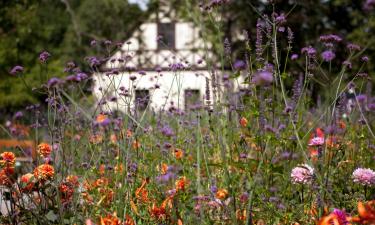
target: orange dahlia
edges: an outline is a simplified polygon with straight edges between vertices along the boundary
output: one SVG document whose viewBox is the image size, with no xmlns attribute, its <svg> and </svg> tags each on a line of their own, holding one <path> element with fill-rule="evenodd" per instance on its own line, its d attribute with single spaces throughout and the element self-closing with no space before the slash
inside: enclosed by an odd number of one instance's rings
<svg viewBox="0 0 375 225">
<path fill-rule="evenodd" d="M 184 153 L 182 149 L 180 149 L 176 148 L 174 151 L 175 158 L 177 159 L 181 159 L 183 157 Z"/>
<path fill-rule="evenodd" d="M 43 143 L 45 142 L 41 143 L 38 146 L 37 150 L 38 152 L 41 156 L 46 158 L 47 157 L 51 154 L 52 150 L 52 147 L 47 143 Z"/>
<path fill-rule="evenodd" d="M 1 159 L 0 162 L 1 165 L 9 167 L 13 167 L 15 163 L 16 158 L 14 153 L 10 152 L 4 152 L 0 154 Z"/>
<path fill-rule="evenodd" d="M 48 164 L 43 164 L 34 169 L 34 177 L 39 180 L 48 180 L 53 178 L 54 174 L 54 170 L 53 166 L 52 166 Z"/>
<path fill-rule="evenodd" d="M 225 199 L 228 195 L 228 191 L 225 189 L 219 189 L 216 193 L 216 198 L 220 199 L 221 200 Z"/>
</svg>

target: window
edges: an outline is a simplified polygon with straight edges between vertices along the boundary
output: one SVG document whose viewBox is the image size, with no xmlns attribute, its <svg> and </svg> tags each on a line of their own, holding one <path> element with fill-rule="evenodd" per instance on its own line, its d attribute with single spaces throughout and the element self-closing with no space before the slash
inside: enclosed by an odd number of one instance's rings
<svg viewBox="0 0 375 225">
<path fill-rule="evenodd" d="M 189 90 L 185 90 L 184 95 L 185 104 L 185 108 L 186 110 L 190 109 L 194 109 L 200 106 L 201 105 L 200 92 L 199 90 L 187 89 Z"/>
<path fill-rule="evenodd" d="M 146 109 L 150 102 L 150 95 L 149 90 L 136 90 L 135 93 L 135 106 L 137 110 L 144 111 Z"/>
<path fill-rule="evenodd" d="M 171 49 L 175 48 L 175 24 L 173 23 L 159 23 L 158 26 L 158 49 L 163 50 L 167 49 Z"/>
</svg>

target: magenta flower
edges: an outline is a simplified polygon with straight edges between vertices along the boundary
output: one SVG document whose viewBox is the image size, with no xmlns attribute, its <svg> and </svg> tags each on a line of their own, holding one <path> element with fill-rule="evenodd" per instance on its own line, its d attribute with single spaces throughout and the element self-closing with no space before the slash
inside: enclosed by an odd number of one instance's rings
<svg viewBox="0 0 375 225">
<path fill-rule="evenodd" d="M 15 75 L 19 73 L 22 73 L 24 69 L 22 66 L 17 65 L 13 67 L 10 72 L 11 75 Z"/>
<path fill-rule="evenodd" d="M 358 168 L 353 172 L 352 176 L 353 178 L 353 182 L 358 183 L 364 186 L 373 186 L 375 183 L 375 173 L 372 169 L 366 168 Z"/>
<path fill-rule="evenodd" d="M 291 177 L 292 183 L 297 184 L 306 184 L 311 182 L 313 178 L 314 174 L 314 169 L 310 166 L 306 164 L 302 164 L 292 169 L 291 173 Z"/>
<path fill-rule="evenodd" d="M 259 71 L 261 72 L 257 72 L 252 79 L 252 82 L 256 84 L 257 85 L 268 85 L 272 83 L 273 81 L 273 74 L 271 72 L 265 71 Z"/>
<path fill-rule="evenodd" d="M 325 50 L 327 51 L 324 51 L 321 55 L 324 61 L 328 62 L 333 60 L 335 57 L 336 56 L 334 52 L 330 50 Z"/>
<path fill-rule="evenodd" d="M 41 54 L 40 52 L 39 59 L 42 63 L 46 63 L 49 57 L 51 56 L 49 52 L 45 51 L 44 50 Z"/>
</svg>

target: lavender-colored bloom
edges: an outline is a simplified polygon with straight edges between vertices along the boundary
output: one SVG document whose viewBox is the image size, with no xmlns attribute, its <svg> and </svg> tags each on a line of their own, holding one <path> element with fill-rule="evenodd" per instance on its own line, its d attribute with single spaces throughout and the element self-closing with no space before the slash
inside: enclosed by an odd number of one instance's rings
<svg viewBox="0 0 375 225">
<path fill-rule="evenodd" d="M 367 96 L 363 94 L 358 95 L 356 97 L 357 101 L 362 103 L 366 101 L 367 100 Z"/>
<path fill-rule="evenodd" d="M 299 56 L 297 55 L 299 54 L 292 54 L 291 56 L 291 60 L 297 60 Z"/>
<path fill-rule="evenodd" d="M 43 51 L 41 54 L 40 52 L 39 59 L 42 63 L 46 63 L 49 57 L 51 56 L 50 53 L 46 52 L 48 51 Z"/>
<path fill-rule="evenodd" d="M 11 75 L 15 75 L 19 73 L 22 73 L 24 69 L 22 66 L 17 65 L 13 67 L 10 72 Z"/>
<path fill-rule="evenodd" d="M 305 53 L 310 57 L 314 57 L 316 54 L 316 50 L 311 46 L 306 47 L 302 48 L 301 53 Z"/>
<path fill-rule="evenodd" d="M 271 72 L 265 71 L 260 71 L 255 74 L 252 80 L 252 82 L 256 84 L 257 85 L 268 85 L 272 83 L 273 81 L 273 74 Z"/>
<path fill-rule="evenodd" d="M 176 71 L 185 69 L 185 66 L 181 63 L 175 63 L 170 65 L 170 69 L 174 72 L 176 72 Z"/>
<path fill-rule="evenodd" d="M 358 168 L 353 172 L 352 176 L 353 178 L 353 182 L 358 183 L 364 186 L 371 186 L 375 185 L 375 173 L 372 169 L 366 168 Z"/>
<path fill-rule="evenodd" d="M 92 57 L 88 57 L 87 60 L 88 61 L 90 66 L 92 67 L 99 66 L 101 64 L 99 59 L 98 59 L 94 56 L 90 56 Z"/>
<path fill-rule="evenodd" d="M 77 81 L 81 81 L 87 79 L 88 77 L 89 76 L 85 73 L 81 72 L 76 74 Z"/>
<path fill-rule="evenodd" d="M 255 48 L 256 54 L 256 61 L 261 62 L 265 59 L 262 58 L 263 50 L 263 45 L 262 47 L 263 42 L 262 25 L 261 21 L 259 18 L 256 25 L 256 41 L 255 45 L 256 49 Z"/>
<path fill-rule="evenodd" d="M 14 119 L 18 119 L 22 117 L 23 117 L 23 112 L 21 111 L 19 111 L 14 114 Z"/>
<path fill-rule="evenodd" d="M 275 20 L 277 23 L 281 23 L 282 24 L 286 22 L 286 18 L 284 13 L 281 13 L 280 15 L 275 18 Z"/>
<path fill-rule="evenodd" d="M 144 70 L 137 72 L 141 75 L 146 75 L 146 71 L 142 71 Z"/>
<path fill-rule="evenodd" d="M 364 62 L 368 62 L 369 61 L 369 57 L 367 56 L 363 56 L 362 58 L 361 56 L 361 61 Z"/>
<path fill-rule="evenodd" d="M 48 87 L 52 87 L 57 85 L 62 82 L 61 81 L 59 78 L 54 77 L 52 78 L 49 80 L 48 79 L 47 85 Z"/>
<path fill-rule="evenodd" d="M 335 57 L 336 56 L 334 52 L 330 50 L 325 50 L 327 51 L 324 51 L 321 55 L 324 61 L 328 62 L 332 61 Z"/>
<path fill-rule="evenodd" d="M 356 44 L 351 43 L 350 42 L 347 46 L 348 49 L 352 51 L 356 51 L 354 50 L 359 51 L 360 50 L 360 46 Z"/>
<path fill-rule="evenodd" d="M 234 69 L 238 70 L 242 70 L 246 68 L 246 64 L 245 62 L 241 60 L 237 60 L 234 64 L 234 66 L 233 64 Z"/>
<path fill-rule="evenodd" d="M 352 67 L 352 63 L 349 61 L 345 60 L 342 64 L 345 66 L 347 66 L 350 70 Z"/>
<path fill-rule="evenodd" d="M 172 129 L 168 126 L 167 125 L 165 126 L 161 129 L 162 134 L 167 137 L 170 137 L 174 135 L 174 133 Z"/>
<path fill-rule="evenodd" d="M 320 41 L 325 42 L 341 42 L 342 40 L 342 38 L 337 35 L 333 34 L 327 34 L 329 35 L 324 35 L 320 36 Z"/>
<path fill-rule="evenodd" d="M 291 174 L 291 178 L 293 183 L 296 184 L 306 184 L 311 182 L 313 178 L 314 174 L 314 169 L 310 166 L 306 164 L 302 164 L 292 169 Z"/>
<path fill-rule="evenodd" d="M 97 42 L 96 40 L 91 40 L 90 45 L 92 46 L 96 46 Z"/>
<path fill-rule="evenodd" d="M 364 4 L 363 8 L 367 11 L 372 11 L 374 8 L 375 4 L 375 0 L 367 0 Z"/>
</svg>

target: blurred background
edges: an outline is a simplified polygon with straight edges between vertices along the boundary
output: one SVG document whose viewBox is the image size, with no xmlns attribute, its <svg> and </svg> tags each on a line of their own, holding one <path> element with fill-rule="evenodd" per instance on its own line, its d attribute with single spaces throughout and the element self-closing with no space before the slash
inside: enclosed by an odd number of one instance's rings
<svg viewBox="0 0 375 225">
<path fill-rule="evenodd" d="M 159 1 L 153 0 L 46 0 L 2 0 L 0 4 L 0 115 L 2 120 L 8 115 L 12 115 L 26 106 L 38 102 L 44 102 L 46 95 L 30 90 L 48 81 L 40 75 L 45 69 L 56 78 L 66 76 L 63 71 L 67 63 L 71 61 L 80 67 L 82 71 L 90 73 L 86 57 L 96 55 L 109 55 L 108 49 L 100 45 L 94 47 L 90 46 L 90 41 L 104 42 L 108 39 L 114 43 L 123 42 L 158 8 Z M 287 0 L 274 0 L 276 12 L 287 14 L 287 26 L 293 30 L 295 37 L 293 48 L 298 54 L 301 48 L 317 42 L 320 35 L 334 33 L 361 46 L 363 51 L 372 59 L 375 55 L 374 34 L 375 23 L 374 14 L 375 0 L 305 0 L 301 1 Z M 255 39 L 256 25 L 259 14 L 271 14 L 272 6 L 269 1 L 251 0 L 234 0 L 228 1 L 214 0 L 166 0 L 180 16 L 195 22 L 203 22 L 205 26 L 203 32 L 212 36 L 207 35 L 206 39 L 215 45 L 222 47 L 225 39 L 229 40 L 232 50 L 232 59 L 243 58 L 244 41 L 240 37 L 244 29 L 248 32 L 250 40 L 254 45 Z M 215 8 L 215 14 L 220 16 L 215 25 L 204 20 L 210 16 L 213 10 L 206 6 L 215 3 L 220 3 L 220 7 Z M 16 65 L 21 65 L 24 69 L 24 81 L 10 74 L 10 70 Z M 47 67 L 40 64 L 39 55 L 42 51 L 48 51 L 51 55 Z M 374 71 L 374 64 L 369 62 L 366 66 L 371 79 Z M 90 85 L 82 88 L 89 96 Z M 340 59 L 340 51 L 335 53 Z"/>
</svg>

